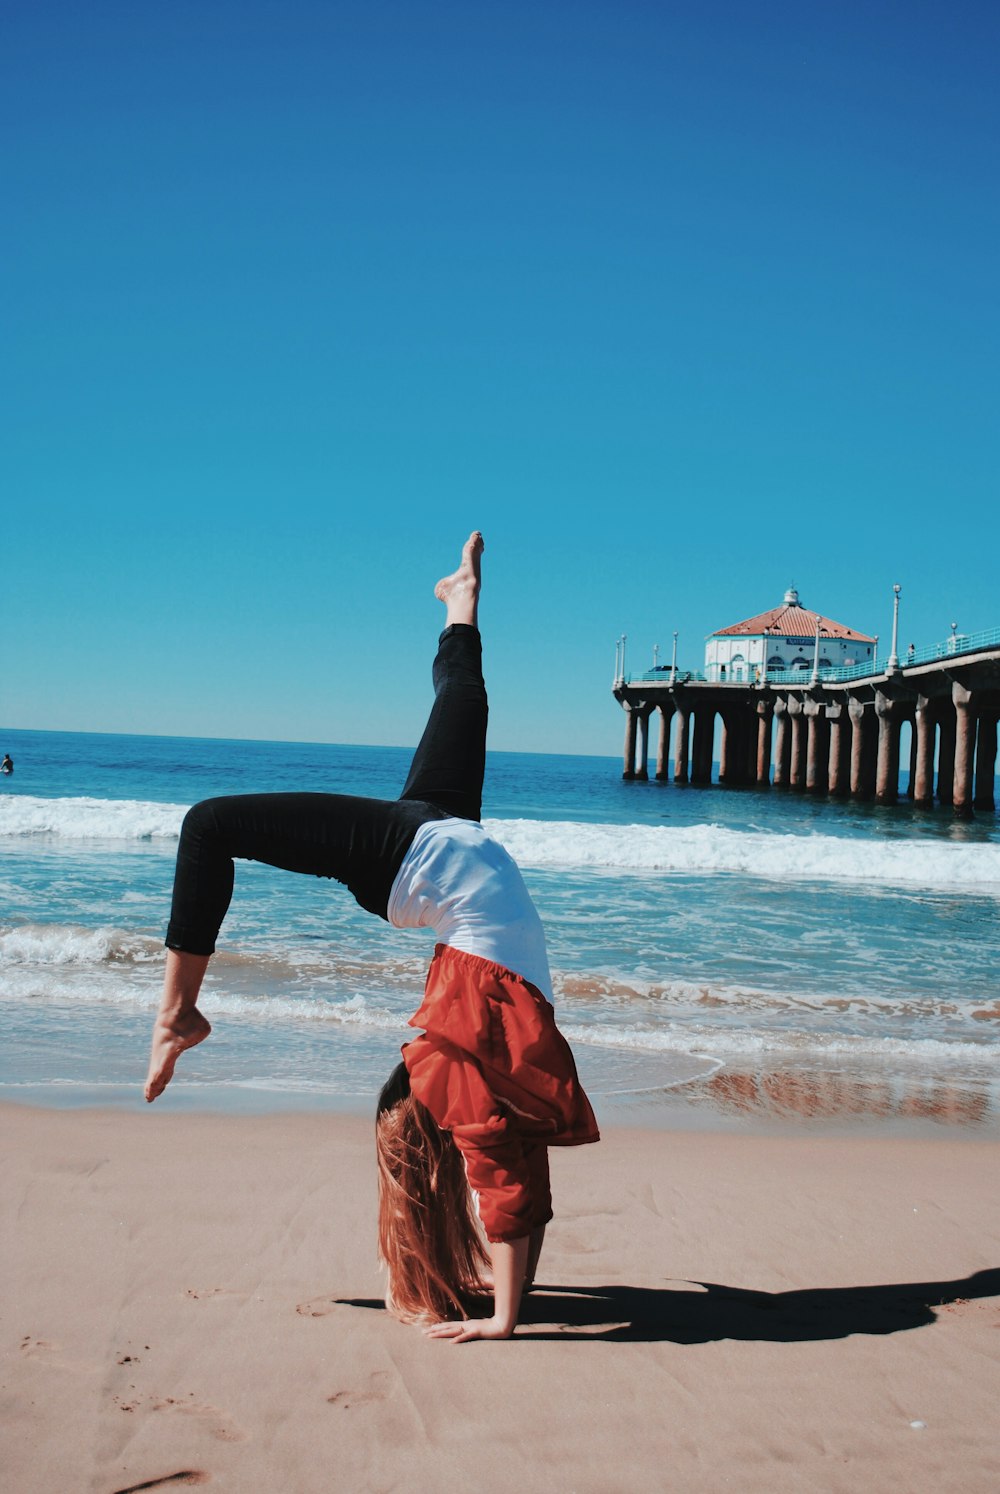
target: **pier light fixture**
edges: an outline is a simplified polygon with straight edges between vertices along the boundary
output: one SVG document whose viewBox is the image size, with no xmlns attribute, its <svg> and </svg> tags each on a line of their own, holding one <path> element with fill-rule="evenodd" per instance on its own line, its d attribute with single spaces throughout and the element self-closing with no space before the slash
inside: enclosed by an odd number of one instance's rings
<svg viewBox="0 0 1000 1494">
<path fill-rule="evenodd" d="M 819 681 L 819 665 L 820 643 L 820 625 L 817 619 L 815 638 L 814 657 L 812 674 L 810 683 L 816 685 Z"/>
<path fill-rule="evenodd" d="M 659 650 L 659 645 L 654 643 L 653 650 L 653 666 L 654 672 L 658 669 Z"/>
<path fill-rule="evenodd" d="M 893 624 L 891 650 L 886 667 L 886 674 L 900 673 L 900 667 L 898 653 L 898 627 L 899 605 L 901 590 L 901 585 L 897 583 L 893 587 L 894 596 L 893 611 Z"/>
<path fill-rule="evenodd" d="M 676 682 L 677 672 L 677 658 L 678 636 L 678 631 L 674 629 L 673 636 L 672 659 L 670 681 L 672 685 Z"/>
</svg>

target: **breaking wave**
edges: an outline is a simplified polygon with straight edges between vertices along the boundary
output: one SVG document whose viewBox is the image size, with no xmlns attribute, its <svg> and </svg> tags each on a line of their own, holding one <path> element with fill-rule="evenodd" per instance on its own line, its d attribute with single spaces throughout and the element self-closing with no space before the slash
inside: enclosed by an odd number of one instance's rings
<svg viewBox="0 0 1000 1494">
<path fill-rule="evenodd" d="M 944 891 L 957 887 L 974 888 L 992 895 L 1000 895 L 1000 844 L 899 841 L 881 838 L 852 839 L 821 834 L 804 835 L 732 829 L 712 824 L 676 827 L 498 820 L 487 823 L 491 832 L 522 866 L 542 869 L 555 868 L 697 875 L 727 873 L 782 880 L 849 880 Z"/>
<path fill-rule="evenodd" d="M 19 837 L 47 836 L 70 841 L 94 840 L 177 840 L 187 806 L 128 800 L 107 800 L 87 797 L 55 798 L 17 796 L 0 800 L 0 835 Z"/>
<path fill-rule="evenodd" d="M 850 881 L 943 892 L 971 888 L 987 896 L 1000 896 L 1000 844 L 901 840 L 868 836 L 861 838 L 734 829 L 713 824 L 658 826 L 513 819 L 486 820 L 486 826 L 524 868 L 662 875 L 736 874 L 785 881 Z M 186 806 L 142 801 L 83 798 L 48 799 L 27 796 L 0 800 L 0 837 L 47 837 L 65 841 L 176 842 Z"/>
<path fill-rule="evenodd" d="M 564 972 L 554 971 L 559 1024 L 571 1041 L 589 1047 L 627 1049 L 651 1054 L 670 1052 L 764 1052 L 799 1046 L 828 1053 L 921 1053 L 929 1059 L 992 1050 L 1000 1017 L 1000 1002 L 961 1002 L 942 996 L 799 993 L 734 984 L 676 981 L 652 982 L 607 972 Z M 323 955 L 311 950 L 308 965 L 272 949 L 244 947 L 217 956 L 207 992 L 213 1016 L 245 1018 L 263 1027 L 324 1023 L 359 1031 L 403 1031 L 420 998 L 424 959 L 361 960 L 343 956 L 333 942 Z M 0 930 L 0 976 L 5 996 L 36 1005 L 151 1007 L 157 1002 L 163 957 L 160 939 L 112 926 L 26 924 Z"/>
</svg>

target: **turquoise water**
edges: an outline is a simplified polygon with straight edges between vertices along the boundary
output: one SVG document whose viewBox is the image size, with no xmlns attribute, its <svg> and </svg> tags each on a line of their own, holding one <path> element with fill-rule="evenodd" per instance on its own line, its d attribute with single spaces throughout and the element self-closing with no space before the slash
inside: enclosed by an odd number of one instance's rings
<svg viewBox="0 0 1000 1494">
<path fill-rule="evenodd" d="M 488 760 L 484 818 L 519 861 L 546 924 L 560 1020 L 599 1108 L 684 1100 L 740 1112 L 915 1114 L 989 1127 L 996 1123 L 1000 868 L 1000 829 L 993 814 L 958 822 L 948 813 L 840 804 L 771 792 L 622 782 L 618 759 L 495 753 Z M 303 789 L 394 796 L 405 778 L 410 753 L 388 748 L 6 731 L 0 737 L 17 768 L 0 786 L 0 1096 L 52 1103 L 138 1103 L 149 1024 L 157 994 L 178 827 L 188 804 L 216 793 Z M 423 931 L 395 931 L 363 912 L 338 884 L 244 863 L 203 1003 L 216 1028 L 211 1041 L 188 1056 L 164 1104 L 253 1108 L 367 1105 L 407 1036 L 406 1019 L 418 1004 L 433 937 Z"/>
</svg>

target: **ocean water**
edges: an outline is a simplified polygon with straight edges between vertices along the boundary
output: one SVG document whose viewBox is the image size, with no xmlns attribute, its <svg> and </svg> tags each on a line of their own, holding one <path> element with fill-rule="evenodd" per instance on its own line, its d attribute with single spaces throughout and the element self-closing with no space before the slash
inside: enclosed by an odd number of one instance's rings
<svg viewBox="0 0 1000 1494">
<path fill-rule="evenodd" d="M 483 819 L 519 862 L 546 925 L 559 1019 L 600 1112 L 648 1121 L 663 1115 L 839 1119 L 1000 1129 L 997 1039 L 1000 1028 L 1000 825 L 992 813 L 963 823 L 947 812 L 842 804 L 776 792 L 622 782 L 617 758 L 490 753 Z M 277 790 L 315 790 L 395 796 L 405 777 L 410 753 L 392 748 L 7 731 L 0 738 L 17 767 L 0 789 L 0 1098 L 55 1104 L 139 1104 L 150 1024 L 157 997 L 178 830 L 186 806 L 210 794 Z M 434 937 L 427 931 L 396 931 L 362 911 L 339 884 L 240 862 L 236 891 L 201 1004 L 216 1028 L 210 1041 L 185 1056 L 163 1104 L 191 1108 L 367 1107 L 408 1036 L 407 1019 L 419 1002 Z"/>
</svg>

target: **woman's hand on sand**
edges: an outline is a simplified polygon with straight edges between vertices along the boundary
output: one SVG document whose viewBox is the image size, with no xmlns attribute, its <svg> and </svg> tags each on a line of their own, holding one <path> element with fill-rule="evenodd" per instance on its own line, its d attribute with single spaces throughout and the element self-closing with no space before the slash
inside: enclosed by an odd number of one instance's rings
<svg viewBox="0 0 1000 1494">
<path fill-rule="evenodd" d="M 498 1241 L 490 1242 L 490 1249 L 494 1287 L 494 1315 L 488 1319 L 474 1319 L 436 1324 L 425 1331 L 428 1337 L 449 1339 L 456 1344 L 481 1339 L 507 1339 L 512 1335 L 518 1316 L 523 1284 L 530 1254 L 530 1237 L 526 1235 L 507 1242 Z"/>
<path fill-rule="evenodd" d="M 454 1344 L 476 1340 L 506 1339 L 511 1337 L 514 1325 L 496 1317 L 488 1319 L 477 1319 L 440 1323 L 425 1330 L 426 1336 L 439 1339 L 450 1339 Z"/>
</svg>

